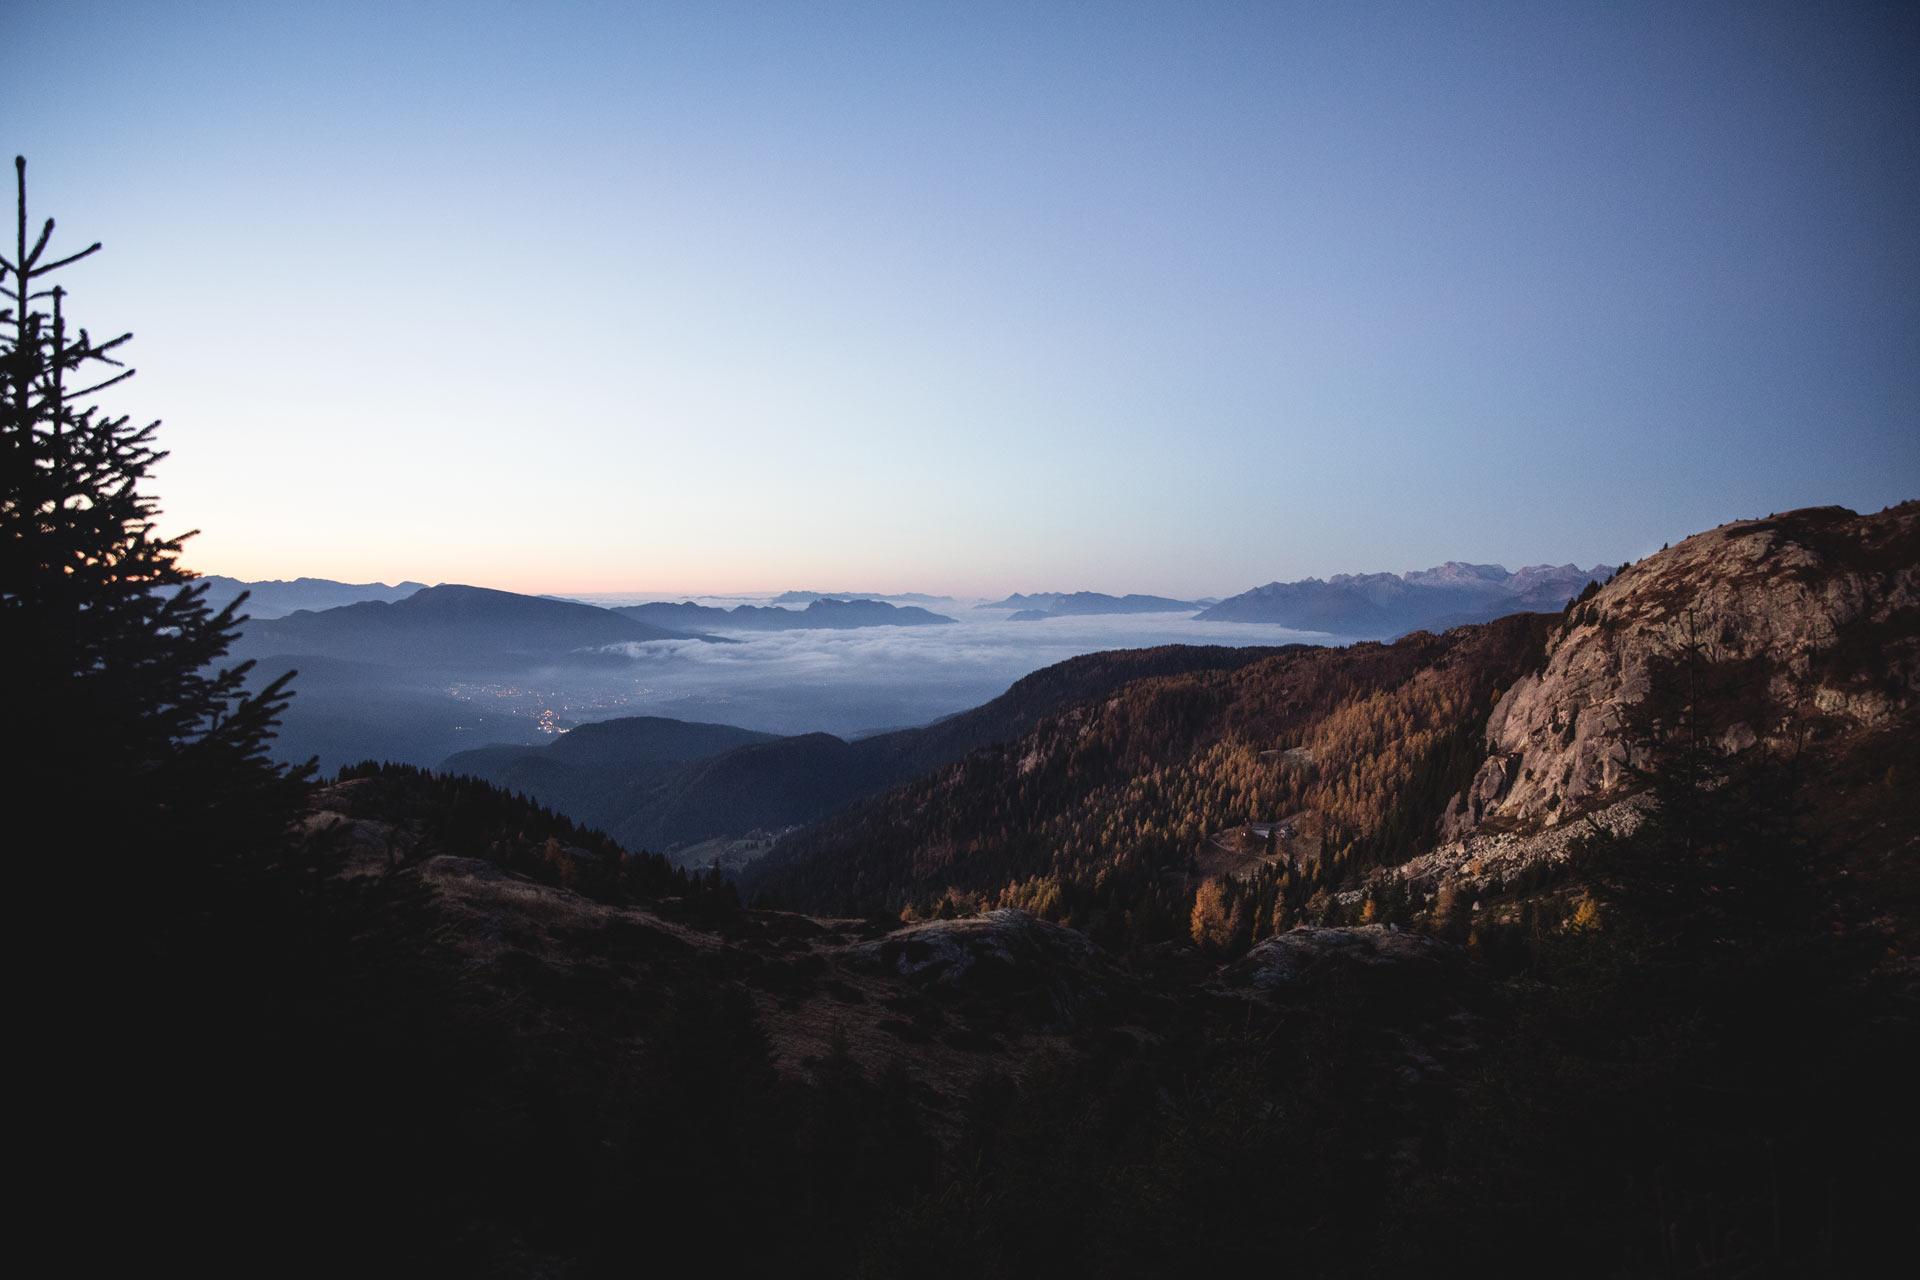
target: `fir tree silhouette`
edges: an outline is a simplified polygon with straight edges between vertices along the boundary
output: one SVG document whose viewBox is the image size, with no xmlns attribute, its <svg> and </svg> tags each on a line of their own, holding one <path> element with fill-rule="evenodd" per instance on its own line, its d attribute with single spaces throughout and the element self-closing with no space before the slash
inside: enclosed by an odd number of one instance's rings
<svg viewBox="0 0 1920 1280">
<path fill-rule="evenodd" d="M 119 359 L 130 333 L 99 341 L 67 316 L 67 291 L 48 278 L 98 252 L 100 243 L 60 257 L 49 252 L 55 224 L 50 218 L 32 236 L 24 159 L 16 157 L 17 213 L 14 249 L 0 263 L 0 611 L 8 646 L 15 723 L 31 736 L 32 748 L 10 777 L 24 803 L 11 808 L 55 816 L 66 841 L 93 851 L 130 853 L 129 841 L 153 850 L 191 838 L 213 849 L 268 837 L 283 818 L 305 772 L 271 764 L 265 751 L 288 699 L 292 672 L 249 694 L 250 663 L 218 665 L 238 633 L 240 599 L 215 613 L 179 559 L 187 534 L 169 537 L 157 532 L 158 503 L 145 488 L 164 453 L 155 444 L 158 422 L 137 427 L 128 416 L 109 414 L 90 398 L 134 375 Z"/>
<path fill-rule="evenodd" d="M 33 1215 L 57 1238 L 81 1204 L 109 1197 L 130 1239 L 192 1231 L 193 1205 L 245 1191 L 242 1137 L 269 1113 L 245 1077 L 273 1038 L 273 1002 L 316 946 L 315 877 L 290 864 L 285 833 L 312 770 L 273 764 L 266 751 L 289 696 L 291 673 L 249 693 L 250 663 L 222 664 L 242 620 L 237 601 L 216 613 L 179 559 L 186 536 L 162 536 L 151 483 L 158 427 L 104 411 L 93 397 L 133 376 L 120 360 L 130 334 L 101 340 L 69 320 L 67 291 L 49 277 L 97 253 L 99 243 L 62 256 L 49 249 L 55 223 L 29 223 L 25 160 L 16 158 L 16 237 L 0 250 L 0 635 L 4 640 L 16 753 L 3 776 L 11 860 L 16 972 L 31 973 L 16 1003 L 22 1050 L 14 1059 L 37 1106 L 18 1128 L 19 1149 L 50 1195 Z M 180 1156 L 198 1149 L 200 1168 Z"/>
</svg>

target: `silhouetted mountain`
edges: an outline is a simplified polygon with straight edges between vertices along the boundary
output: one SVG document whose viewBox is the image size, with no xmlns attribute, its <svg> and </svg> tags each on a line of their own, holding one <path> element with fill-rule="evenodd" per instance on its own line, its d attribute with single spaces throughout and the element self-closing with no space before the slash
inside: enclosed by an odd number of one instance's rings
<svg viewBox="0 0 1920 1280">
<path fill-rule="evenodd" d="M 806 629 L 852 629 L 876 626 L 915 626 L 953 623 L 954 619 L 914 606 L 896 606 L 872 599 L 818 598 L 803 609 L 743 605 L 730 608 L 703 606 L 691 602 L 675 603 L 660 602 L 616 607 L 611 611 L 650 624 L 682 631 L 696 629 L 768 631 Z"/>
<path fill-rule="evenodd" d="M 904 601 L 923 605 L 950 602 L 953 597 L 914 592 L 887 593 L 883 592 L 823 592 L 794 590 L 781 593 L 769 602 L 774 605 L 806 605 L 818 600 L 828 599 L 841 601 L 860 600 L 870 600 L 891 602 Z"/>
<path fill-rule="evenodd" d="M 417 668 L 430 667 L 481 670 L 512 670 L 545 663 L 593 661 L 612 645 L 691 638 L 687 635 L 594 606 L 462 585 L 427 587 L 398 602 L 364 602 L 321 611 L 299 611 L 282 618 L 247 623 L 236 651 L 248 656 L 307 654 Z"/>
<path fill-rule="evenodd" d="M 424 584 L 409 581 L 392 586 L 382 583 L 350 584 L 323 579 L 302 577 L 292 580 L 244 581 L 220 575 L 206 575 L 196 580 L 207 585 L 206 599 L 212 609 L 219 610 L 244 591 L 249 597 L 242 610 L 249 616 L 258 619 L 278 618 L 299 610 L 323 610 L 366 601 L 397 601 L 423 589 Z"/>
<path fill-rule="evenodd" d="M 1118 597 L 1096 592 L 1081 591 L 1070 593 L 1013 594 L 1001 601 L 975 606 L 984 610 L 1018 609 L 1017 620 L 1033 620 L 1050 616 L 1091 615 L 1179 612 L 1189 612 L 1199 607 L 1193 602 L 1148 595 L 1130 594 Z"/>
<path fill-rule="evenodd" d="M 1356 638 L 1391 638 L 1418 629 L 1438 630 L 1515 613 L 1559 609 L 1593 580 L 1604 580 L 1612 570 L 1606 565 L 1585 571 L 1573 565 L 1527 567 L 1511 574 L 1501 566 L 1451 562 L 1434 568 L 1402 574 L 1335 575 L 1331 578 L 1271 583 L 1219 602 L 1198 614 L 1200 620 L 1268 623 Z"/>
</svg>

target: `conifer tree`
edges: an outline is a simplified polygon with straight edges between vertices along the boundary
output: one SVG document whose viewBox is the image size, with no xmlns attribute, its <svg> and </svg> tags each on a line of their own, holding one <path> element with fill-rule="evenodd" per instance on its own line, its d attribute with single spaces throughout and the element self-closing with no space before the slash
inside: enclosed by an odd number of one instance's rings
<svg viewBox="0 0 1920 1280">
<path fill-rule="evenodd" d="M 208 850 L 272 834 L 306 772 L 272 765 L 265 752 L 287 698 L 291 672 L 250 695 L 246 688 L 251 663 L 219 665 L 238 633 L 240 600 L 214 612 L 179 559 L 187 534 L 169 537 L 157 531 L 158 505 L 145 487 L 163 453 L 155 444 L 158 422 L 142 426 L 102 410 L 92 397 L 132 376 L 119 357 L 131 334 L 100 340 L 68 318 L 66 290 L 50 278 L 99 251 L 99 243 L 63 256 L 51 251 L 52 219 L 31 234 L 24 158 L 16 158 L 17 231 L 10 253 L 0 253 L 0 619 L 4 620 L 15 727 L 27 736 L 28 760 L 10 775 L 25 801 L 12 809 L 50 815 L 88 850 L 136 854 L 190 839 Z"/>
</svg>

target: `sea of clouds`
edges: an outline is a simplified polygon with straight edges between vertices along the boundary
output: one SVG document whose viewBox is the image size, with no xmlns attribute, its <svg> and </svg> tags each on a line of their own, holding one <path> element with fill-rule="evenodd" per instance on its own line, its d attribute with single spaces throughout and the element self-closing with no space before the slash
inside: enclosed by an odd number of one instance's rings
<svg viewBox="0 0 1920 1280">
<path fill-rule="evenodd" d="M 1182 614 L 1108 615 L 1012 623 L 1003 612 L 977 611 L 965 605 L 938 610 L 960 619 L 954 625 L 773 632 L 713 632 L 735 641 L 721 645 L 692 640 L 624 644 L 611 651 L 622 660 L 592 669 L 541 673 L 549 701 L 563 703 L 565 717 L 575 723 L 621 715 L 652 715 L 725 723 L 776 733 L 823 731 L 845 737 L 925 723 L 989 701 L 1025 674 L 1083 653 L 1167 644 L 1258 645 L 1335 642 L 1332 637 L 1269 625 L 1201 622 Z"/>
</svg>

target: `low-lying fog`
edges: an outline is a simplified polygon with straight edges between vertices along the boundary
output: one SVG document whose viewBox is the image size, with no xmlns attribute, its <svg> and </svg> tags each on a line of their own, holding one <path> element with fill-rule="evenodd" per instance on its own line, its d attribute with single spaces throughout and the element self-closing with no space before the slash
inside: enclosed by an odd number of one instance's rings
<svg viewBox="0 0 1920 1280">
<path fill-rule="evenodd" d="M 1329 636 L 1267 625 L 1199 622 L 1184 614 L 1082 616 L 1023 623 L 966 605 L 941 602 L 928 606 L 960 620 L 951 625 L 730 633 L 725 645 L 688 640 L 625 645 L 590 662 L 562 664 L 508 678 L 449 679 L 399 668 L 296 656 L 261 662 L 259 680 L 297 666 L 296 697 L 284 719 L 276 753 L 288 761 L 317 757 L 324 771 L 370 757 L 434 766 L 456 751 L 496 743 L 539 743 L 577 724 L 623 716 L 648 715 L 724 723 L 783 734 L 823 731 L 846 737 L 926 723 L 987 701 L 1030 672 L 1078 654 L 1169 643 L 1243 645 L 1333 642 Z M 592 603 L 626 603 L 621 598 L 594 598 Z"/>
<path fill-rule="evenodd" d="M 843 737 L 920 724 L 984 703 L 1030 672 L 1073 656 L 1096 651 L 1167 644 L 1275 645 L 1295 642 L 1326 643 L 1330 637 L 1266 625 L 1199 622 L 1180 614 L 1102 615 L 1012 623 L 1002 613 L 980 614 L 959 608 L 955 625 L 730 634 L 734 644 L 668 641 L 622 646 L 631 665 L 587 679 L 577 672 L 557 673 L 551 709 L 565 722 L 644 714 L 720 722 L 777 733 L 829 732 Z M 530 689 L 528 707 L 537 715 L 539 697 Z"/>
</svg>

